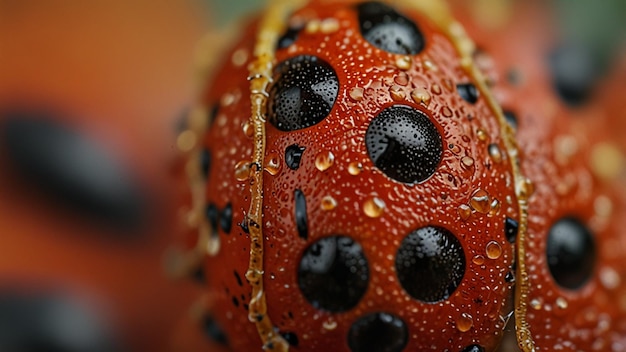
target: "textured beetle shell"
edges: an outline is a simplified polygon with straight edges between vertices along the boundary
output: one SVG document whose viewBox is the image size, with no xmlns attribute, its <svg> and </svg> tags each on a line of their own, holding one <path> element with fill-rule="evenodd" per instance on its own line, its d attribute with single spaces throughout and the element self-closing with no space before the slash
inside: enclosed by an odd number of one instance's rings
<svg viewBox="0 0 626 352">
<path fill-rule="evenodd" d="M 361 36 L 355 2 L 308 6 L 293 13 L 287 23 L 302 27 L 291 44 L 276 51 L 275 65 L 305 55 L 323 60 L 335 69 L 340 89 L 331 111 L 320 123 L 286 132 L 266 122 L 263 184 L 264 278 L 267 312 L 278 332 L 298 351 L 321 350 L 350 351 L 351 327 L 361 318 L 373 313 L 388 313 L 402 320 L 409 331 L 405 350 L 488 351 L 497 349 L 506 323 L 516 304 L 518 324 L 526 325 L 530 340 L 519 341 L 524 350 L 625 350 L 626 309 L 620 303 L 626 295 L 622 285 L 626 267 L 620 257 L 626 243 L 622 232 L 626 200 L 622 174 L 601 167 L 598 158 L 612 152 L 623 163 L 622 151 L 605 127 L 610 121 L 598 99 L 576 110 L 562 103 L 552 89 L 547 69 L 538 54 L 551 45 L 548 37 L 538 40 L 533 50 L 511 44 L 512 37 L 527 41 L 535 32 L 524 32 L 537 9 L 522 5 L 521 21 L 496 35 L 486 32 L 462 11 L 464 5 L 456 5 L 461 20 L 468 24 L 469 37 L 489 39 L 477 42 L 482 57 L 474 57 L 487 82 L 479 82 L 463 66 L 455 45 L 432 18 L 404 6 L 395 9 L 417 24 L 424 38 L 424 48 L 413 56 L 390 53 L 373 46 Z M 216 111 L 199 148 L 210 152 L 211 163 L 203 198 L 220 216 L 212 244 L 220 248 L 203 260 L 212 315 L 228 337 L 228 349 L 245 350 L 262 346 L 254 324 L 247 320 L 251 289 L 244 277 L 249 267 L 250 239 L 246 229 L 251 196 L 247 176 L 255 143 L 250 124 L 248 66 L 253 60 L 255 23 L 230 53 L 201 101 L 202 110 Z M 408 106 L 426 115 L 443 138 L 443 153 L 434 175 L 412 185 L 398 182 L 381 171 L 369 157 L 365 141 L 371 119 L 390 106 Z M 298 265 L 311 244 L 334 235 L 348 236 L 361 246 L 370 268 L 367 288 L 353 308 L 330 311 L 316 307 L 299 286 Z M 429 303 L 413 298 L 398 279 L 395 260 L 403 238 L 414 230 L 434 225 L 450 231 L 461 243 L 466 265 L 462 280 L 449 297 Z M 546 236 L 552 224 L 565 217 L 576 217 L 593 233 L 597 257 L 591 276 L 580 289 L 565 289 L 555 283 L 546 260 Z M 509 126 L 487 99 L 492 93 L 500 105 L 517 116 L 517 126 Z M 486 83 L 492 91 L 479 90 L 478 99 L 468 99 L 458 86 L 470 83 L 481 88 Z M 507 72 L 520 61 L 523 83 L 506 82 Z M 287 159 L 285 151 L 295 144 L 303 154 L 296 168 Z M 517 196 L 522 186 L 529 197 L 527 225 Z M 306 200 L 306 232 L 298 219 L 297 196 Z M 507 222 L 525 229 L 517 238 L 507 238 Z M 531 181 L 520 185 L 515 165 L 518 157 L 521 173 Z M 508 134 L 514 132 L 519 151 L 506 144 Z M 197 239 L 193 228 L 189 233 L 188 245 L 195 248 Z M 223 220 L 225 208 L 232 208 L 232 219 Z M 522 265 L 514 280 L 516 260 Z M 517 281 L 517 301 L 512 300 Z"/>
</svg>

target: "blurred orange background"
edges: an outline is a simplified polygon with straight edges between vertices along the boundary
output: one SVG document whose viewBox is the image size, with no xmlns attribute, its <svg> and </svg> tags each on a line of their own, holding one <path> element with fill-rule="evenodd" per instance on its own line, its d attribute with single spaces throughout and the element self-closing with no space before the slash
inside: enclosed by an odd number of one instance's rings
<svg viewBox="0 0 626 352">
<path fill-rule="evenodd" d="M 174 147 L 175 126 L 193 97 L 192 77 L 193 55 L 196 44 L 208 30 L 210 13 L 207 4 L 196 1 L 99 0 L 89 1 L 37 0 L 0 0 L 0 110 L 33 110 L 54 121 L 52 125 L 76 135 L 112 160 L 141 198 L 132 210 L 140 213 L 129 227 L 80 208 L 81 204 L 69 204 L 45 184 L 52 176 L 40 175 L 32 179 L 19 166 L 15 151 L 6 138 L 0 140 L 0 317 L 0 350 L 57 351 L 44 341 L 32 348 L 33 342 L 15 341 L 21 333 L 26 341 L 38 332 L 8 320 L 16 318 L 5 310 L 13 305 L 18 315 L 31 311 L 27 326 L 37 325 L 38 305 L 44 297 L 60 292 L 75 303 L 84 298 L 93 314 L 105 320 L 103 330 L 125 351 L 163 351 L 169 349 L 171 332 L 198 295 L 198 287 L 190 282 L 174 282 L 165 277 L 162 262 L 163 253 L 171 243 L 176 224 L 175 192 L 170 185 L 169 170 L 176 151 Z M 0 135 L 5 136 L 7 127 L 7 114 L 0 116 Z M 29 141 L 43 149 L 60 141 Z M 86 177 L 85 170 L 73 170 L 68 176 Z M 22 303 L 12 293 L 33 299 Z M 88 343 L 77 348 L 87 351 L 92 345 Z M 72 161 L 58 162 L 58 168 Z M 59 351 L 74 351 L 68 347 Z"/>
</svg>

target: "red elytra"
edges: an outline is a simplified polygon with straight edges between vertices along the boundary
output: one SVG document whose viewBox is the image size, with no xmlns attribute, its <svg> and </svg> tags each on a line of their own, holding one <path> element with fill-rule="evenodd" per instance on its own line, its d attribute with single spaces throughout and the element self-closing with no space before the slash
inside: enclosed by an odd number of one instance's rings
<svg viewBox="0 0 626 352">
<path fill-rule="evenodd" d="M 506 41 L 506 34 L 519 34 L 522 25 L 511 25 L 491 42 L 479 43 L 484 60 L 490 54 L 496 64 L 480 65 L 473 44 L 441 4 L 428 2 L 418 4 L 345 1 L 332 3 L 314 2 L 302 6 L 277 4 L 247 30 L 202 96 L 200 105 L 190 116 L 188 133 L 200 141 L 188 156 L 187 175 L 191 185 L 187 247 L 206 272 L 210 333 L 227 350 L 365 351 L 374 350 L 494 351 L 499 345 L 507 322 L 515 312 L 520 347 L 524 350 L 624 350 L 623 278 L 625 267 L 618 258 L 624 241 L 619 231 L 626 197 L 616 172 L 596 160 L 607 152 L 623 161 L 620 150 L 609 142 L 602 116 L 591 121 L 593 106 L 574 111 L 559 101 L 537 57 L 531 57 L 522 49 L 497 51 L 515 46 Z M 517 53 L 524 58 L 523 76 L 533 83 L 514 85 L 503 81 Z M 471 37 L 491 38 L 469 19 L 465 19 Z M 563 254 L 572 235 L 579 243 L 574 257 Z M 507 122 L 500 105 L 518 117 L 516 129 Z M 574 273 L 562 268 L 574 260 Z"/>
</svg>

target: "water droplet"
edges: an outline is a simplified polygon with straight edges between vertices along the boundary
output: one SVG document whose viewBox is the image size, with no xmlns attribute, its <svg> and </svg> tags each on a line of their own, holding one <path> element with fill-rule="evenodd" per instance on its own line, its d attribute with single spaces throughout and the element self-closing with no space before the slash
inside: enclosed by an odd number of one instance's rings
<svg viewBox="0 0 626 352">
<path fill-rule="evenodd" d="M 616 289 L 620 284 L 620 277 L 618 273 L 614 269 L 607 267 L 601 269 L 599 274 L 601 283 L 606 289 L 611 290 Z"/>
<path fill-rule="evenodd" d="M 467 167 L 469 167 L 473 166 L 475 160 L 468 156 L 464 156 L 461 160 L 462 164 Z"/>
<path fill-rule="evenodd" d="M 453 113 L 451 109 L 447 106 L 443 106 L 441 109 L 441 112 L 443 116 L 449 118 L 453 116 Z"/>
<path fill-rule="evenodd" d="M 493 199 L 490 205 L 489 216 L 494 216 L 498 214 L 500 212 L 501 208 L 501 204 L 499 200 L 495 199 Z"/>
<path fill-rule="evenodd" d="M 594 210 L 597 216 L 604 218 L 608 218 L 612 214 L 613 208 L 613 204 L 610 198 L 606 196 L 600 195 L 602 196 L 599 196 L 595 199 L 593 204 Z"/>
<path fill-rule="evenodd" d="M 458 211 L 459 215 L 463 221 L 465 221 L 469 219 L 471 215 L 472 212 L 470 207 L 466 204 L 462 204 L 458 207 Z"/>
<path fill-rule="evenodd" d="M 243 130 L 244 134 L 247 138 L 253 138 L 254 136 L 254 125 L 248 121 L 246 121 L 243 126 Z"/>
<path fill-rule="evenodd" d="M 626 166 L 626 162 L 623 154 L 617 146 L 609 143 L 599 143 L 592 148 L 591 153 L 591 169 L 593 173 L 601 179 L 610 180 L 617 178 Z"/>
<path fill-rule="evenodd" d="M 416 88 L 411 92 L 411 96 L 414 101 L 419 104 L 424 104 L 422 105 L 427 106 L 430 104 L 431 98 L 431 97 L 427 90 L 423 88 Z"/>
<path fill-rule="evenodd" d="M 472 328 L 473 324 L 473 318 L 470 314 L 466 313 L 462 313 L 460 317 L 456 320 L 457 328 L 460 332 L 466 332 L 470 330 Z"/>
<path fill-rule="evenodd" d="M 438 69 L 438 68 L 432 61 L 428 59 L 424 59 L 423 61 L 423 65 L 427 70 L 432 71 L 437 71 Z"/>
<path fill-rule="evenodd" d="M 327 211 L 335 209 L 337 205 L 337 201 L 331 196 L 324 196 L 321 202 L 321 209 Z"/>
<path fill-rule="evenodd" d="M 271 154 L 266 157 L 266 164 L 264 168 L 269 174 L 273 176 L 277 174 L 279 172 L 280 168 L 280 163 L 278 155 L 274 154 Z"/>
<path fill-rule="evenodd" d="M 408 70 L 410 69 L 412 65 L 412 61 L 410 56 L 402 56 L 398 58 L 397 58 L 395 62 L 396 65 L 399 69 L 404 70 Z"/>
<path fill-rule="evenodd" d="M 335 18 L 327 18 L 322 21 L 320 25 L 320 29 L 322 33 L 327 34 L 333 33 L 339 30 L 339 21 Z"/>
<path fill-rule="evenodd" d="M 238 67 L 239 67 L 244 65 L 248 59 L 248 52 L 245 48 L 240 48 L 234 52 L 231 58 L 232 64 Z"/>
<path fill-rule="evenodd" d="M 250 162 L 244 160 L 239 162 L 235 165 L 235 178 L 239 181 L 245 181 L 249 179 L 251 172 L 250 166 Z"/>
<path fill-rule="evenodd" d="M 364 89 L 360 87 L 355 87 L 351 89 L 349 94 L 350 98 L 354 100 L 355 101 L 360 101 L 363 99 L 364 95 Z"/>
<path fill-rule="evenodd" d="M 542 309 L 543 305 L 543 303 L 541 299 L 539 298 L 533 298 L 529 303 L 532 309 L 538 310 Z"/>
<path fill-rule="evenodd" d="M 452 153 L 456 154 L 457 155 L 461 152 L 461 148 L 456 144 L 449 144 L 448 147 Z"/>
<path fill-rule="evenodd" d="M 567 309 L 568 307 L 568 303 L 566 299 L 562 297 L 558 297 L 556 300 L 556 306 L 561 309 Z"/>
<path fill-rule="evenodd" d="M 409 77 L 408 76 L 405 72 L 402 72 L 400 73 L 394 77 L 394 82 L 398 84 L 399 85 L 404 86 L 408 85 L 409 81 Z"/>
<path fill-rule="evenodd" d="M 350 174 L 355 176 L 360 174 L 363 169 L 363 165 L 359 162 L 351 162 L 348 166 L 348 171 Z"/>
<path fill-rule="evenodd" d="M 324 171 L 331 167 L 333 165 L 334 161 L 334 155 L 333 153 L 329 151 L 325 151 L 320 153 L 316 156 L 315 163 L 316 168 L 320 171 Z"/>
<path fill-rule="evenodd" d="M 490 144 L 488 147 L 488 151 L 490 156 L 496 163 L 500 163 L 502 160 L 502 153 L 498 145 L 494 143 L 495 144 Z"/>
<path fill-rule="evenodd" d="M 439 95 L 443 92 L 442 91 L 441 87 L 437 84 L 433 84 L 431 87 L 431 92 L 434 94 Z"/>
<path fill-rule="evenodd" d="M 312 19 L 314 20 L 309 21 L 306 26 L 305 31 L 310 34 L 314 34 L 319 31 L 321 24 L 320 20 L 316 19 Z"/>
<path fill-rule="evenodd" d="M 385 207 L 385 204 L 383 200 L 377 197 L 372 197 L 374 198 L 369 199 L 364 203 L 363 208 L 364 213 L 369 217 L 374 218 L 380 217 L 384 211 Z"/>
<path fill-rule="evenodd" d="M 498 259 L 502 254 L 502 250 L 501 246 L 498 242 L 494 241 L 490 241 L 486 246 L 486 253 L 488 258 L 491 259 Z"/>
<path fill-rule="evenodd" d="M 485 214 L 489 212 L 490 208 L 490 200 L 489 195 L 486 191 L 482 190 L 477 190 L 472 196 L 470 200 L 470 206 L 478 212 Z"/>
<path fill-rule="evenodd" d="M 481 255 L 475 255 L 472 260 L 473 263 L 477 265 L 483 265 L 485 261 L 485 257 Z"/>
<path fill-rule="evenodd" d="M 397 85 L 394 85 L 389 88 L 389 92 L 391 97 L 394 101 L 400 101 L 404 100 L 406 95 L 401 86 Z"/>
<path fill-rule="evenodd" d="M 486 131 L 482 129 L 478 129 L 476 132 L 477 137 L 479 140 L 484 142 L 485 141 L 488 139 L 488 135 Z"/>
<path fill-rule="evenodd" d="M 337 328 L 338 325 L 336 321 L 325 321 L 322 325 L 324 329 L 331 331 Z"/>
</svg>

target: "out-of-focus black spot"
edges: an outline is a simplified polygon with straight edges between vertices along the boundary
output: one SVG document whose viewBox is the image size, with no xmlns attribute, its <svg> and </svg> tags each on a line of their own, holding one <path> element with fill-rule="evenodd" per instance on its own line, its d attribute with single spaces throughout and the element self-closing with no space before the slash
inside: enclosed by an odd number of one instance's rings
<svg viewBox="0 0 626 352">
<path fill-rule="evenodd" d="M 203 320 L 203 328 L 206 335 L 215 342 L 223 345 L 228 346 L 228 339 L 225 333 L 219 324 L 215 321 L 213 317 L 207 315 Z"/>
<path fill-rule="evenodd" d="M 597 255 L 596 244 L 592 232 L 578 219 L 574 217 L 563 217 L 553 224 L 548 233 L 546 250 L 547 262 L 550 272 L 556 283 L 563 288 L 573 290 L 581 289 L 592 277 L 596 265 Z"/>
<path fill-rule="evenodd" d="M 121 350 L 103 321 L 84 303 L 74 297 L 69 297 L 57 292 L 43 292 L 21 291 L 14 288 L 8 289 L 0 289 L 0 351 L 23 352 L 109 352 Z"/>
<path fill-rule="evenodd" d="M 213 232 L 213 235 L 217 235 L 219 228 L 219 223 L 218 225 L 219 217 L 219 209 L 212 203 L 211 203 L 206 206 L 205 213 Z"/>
<path fill-rule="evenodd" d="M 229 234 L 231 230 L 232 224 L 232 207 L 231 203 L 228 203 L 221 212 L 220 221 L 220 225 L 223 231 L 227 234 Z"/>
<path fill-rule="evenodd" d="M 206 178 L 207 178 L 210 170 L 211 162 L 211 156 L 210 152 L 206 149 L 201 150 L 200 158 L 201 168 L 202 175 Z"/>
<path fill-rule="evenodd" d="M 280 49 L 286 48 L 294 44 L 297 39 L 299 34 L 303 28 L 303 26 L 295 26 L 297 27 L 290 26 L 286 31 L 279 39 L 277 44 L 277 48 Z"/>
<path fill-rule="evenodd" d="M 0 112 L 0 146 L 19 175 L 36 189 L 46 194 L 54 200 L 55 204 L 70 208 L 74 211 L 97 221 L 108 227 L 126 231 L 138 231 L 145 225 L 148 213 L 146 196 L 137 182 L 118 160 L 100 144 L 78 130 L 61 123 L 59 117 L 50 111 L 35 111 L 15 109 Z"/>
<path fill-rule="evenodd" d="M 298 347 L 299 342 L 298 337 L 295 333 L 289 332 L 281 332 L 282 337 L 288 342 L 290 346 L 297 347 Z"/>
<path fill-rule="evenodd" d="M 201 284 L 205 284 L 206 282 L 206 274 L 203 266 L 199 265 L 198 267 L 194 269 L 191 273 L 191 278 L 197 283 Z"/>
<path fill-rule="evenodd" d="M 517 130 L 518 128 L 518 121 L 517 117 L 515 113 L 509 110 L 505 110 L 503 113 L 506 121 L 514 130 Z"/>
<path fill-rule="evenodd" d="M 549 63 L 553 85 L 559 95 L 565 103 L 571 106 L 578 106 L 584 104 L 588 99 L 600 75 L 600 70 L 598 66 L 595 62 L 591 52 L 583 46 L 579 45 L 565 45 L 557 48 L 549 54 Z"/>
<path fill-rule="evenodd" d="M 215 121 L 219 113 L 220 108 L 219 103 L 214 103 L 209 114 L 209 127 L 211 127 Z"/>
</svg>

